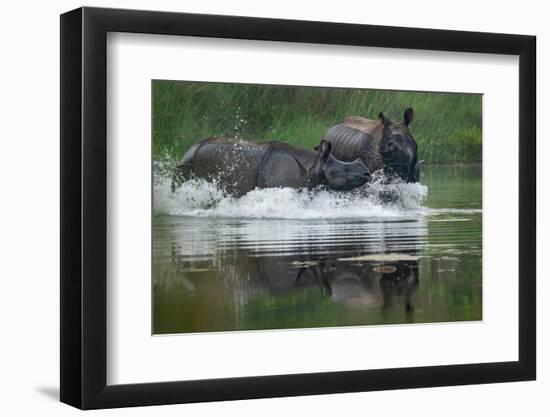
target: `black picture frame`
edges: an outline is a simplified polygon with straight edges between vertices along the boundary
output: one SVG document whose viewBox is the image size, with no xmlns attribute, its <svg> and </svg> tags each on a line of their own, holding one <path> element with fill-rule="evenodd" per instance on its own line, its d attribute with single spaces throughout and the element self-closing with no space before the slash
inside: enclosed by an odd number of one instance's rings
<svg viewBox="0 0 550 417">
<path fill-rule="evenodd" d="M 290 396 L 532 380 L 536 378 L 536 122 L 536 38 L 532 36 L 288 20 L 96 8 L 85 7 L 61 15 L 61 310 L 61 401 L 79 408 L 86 409 Z M 329 44 L 515 55 L 519 58 L 519 361 L 334 372 L 115 385 L 106 384 L 107 366 L 107 284 L 107 182 L 106 41 L 108 32 L 121 32 Z"/>
</svg>

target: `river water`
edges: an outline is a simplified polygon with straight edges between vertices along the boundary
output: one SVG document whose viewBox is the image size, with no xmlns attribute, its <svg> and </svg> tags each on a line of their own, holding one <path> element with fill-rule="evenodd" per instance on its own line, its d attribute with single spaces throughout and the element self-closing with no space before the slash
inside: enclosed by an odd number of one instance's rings
<svg viewBox="0 0 550 417">
<path fill-rule="evenodd" d="M 322 191 L 314 193 L 285 189 L 256 190 L 239 199 L 227 198 L 213 185 L 200 182 L 187 183 L 175 194 L 170 194 L 168 183 L 160 181 L 154 188 L 153 251 L 153 329 L 154 334 L 269 329 L 299 328 L 482 320 L 482 188 L 481 165 L 423 166 L 421 184 L 405 184 L 389 187 L 399 198 L 391 204 L 381 202 L 378 191 L 368 195 L 333 193 Z"/>
</svg>

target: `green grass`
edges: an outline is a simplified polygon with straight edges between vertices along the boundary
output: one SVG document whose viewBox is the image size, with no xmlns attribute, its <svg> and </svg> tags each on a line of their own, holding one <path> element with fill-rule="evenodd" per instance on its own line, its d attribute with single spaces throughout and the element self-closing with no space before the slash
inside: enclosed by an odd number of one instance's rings
<svg viewBox="0 0 550 417">
<path fill-rule="evenodd" d="M 153 81 L 153 135 L 155 159 L 177 159 L 194 143 L 211 136 L 237 136 L 246 139 L 264 141 L 277 140 L 287 142 L 300 147 L 313 148 L 320 140 L 327 128 L 351 115 L 375 118 L 380 111 L 394 121 L 401 121 L 405 107 L 412 107 L 415 112 L 415 119 L 411 125 L 411 131 L 418 144 L 420 158 L 429 163 L 450 163 L 482 161 L 482 95 L 438 93 L 408 92 L 330 88 L 292 87 L 169 81 Z"/>
</svg>

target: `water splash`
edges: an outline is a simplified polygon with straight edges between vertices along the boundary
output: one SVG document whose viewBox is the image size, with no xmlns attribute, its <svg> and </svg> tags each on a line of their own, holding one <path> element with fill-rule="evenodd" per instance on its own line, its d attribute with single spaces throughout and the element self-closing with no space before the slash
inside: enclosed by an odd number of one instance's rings
<svg viewBox="0 0 550 417">
<path fill-rule="evenodd" d="M 226 194 L 215 182 L 211 183 L 201 179 L 188 180 L 172 193 L 169 178 L 157 177 L 154 182 L 153 199 L 154 215 L 217 217 L 300 219 L 319 219 L 393 217 L 405 217 L 424 211 L 422 204 L 429 192 L 425 185 L 417 184 L 395 183 L 388 184 L 380 177 L 372 183 L 351 192 L 339 192 L 323 189 L 314 190 L 283 188 L 254 189 L 239 199 Z M 391 202 L 387 202 L 387 196 L 391 196 Z"/>
</svg>

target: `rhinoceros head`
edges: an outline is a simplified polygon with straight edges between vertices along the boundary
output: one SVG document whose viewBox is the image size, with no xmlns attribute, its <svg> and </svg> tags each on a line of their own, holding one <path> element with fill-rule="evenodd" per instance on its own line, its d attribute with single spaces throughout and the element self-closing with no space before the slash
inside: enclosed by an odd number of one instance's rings
<svg viewBox="0 0 550 417">
<path fill-rule="evenodd" d="M 332 189 L 340 191 L 347 191 L 363 185 L 371 179 L 371 175 L 369 170 L 365 163 L 359 158 L 350 162 L 345 162 L 338 159 L 331 153 L 331 143 L 323 139 L 320 144 L 315 148 L 320 155 L 320 163 L 318 166 L 320 182 Z"/>
<path fill-rule="evenodd" d="M 415 182 L 419 181 L 419 170 L 417 144 L 409 130 L 409 126 L 413 119 L 414 113 L 411 108 L 407 108 L 404 113 L 404 119 L 402 123 L 395 123 L 390 120 L 381 113 L 379 113 L 379 118 L 383 125 L 382 136 L 379 143 L 379 151 L 384 162 L 385 169 L 389 172 L 397 175 L 407 182 Z"/>
</svg>

